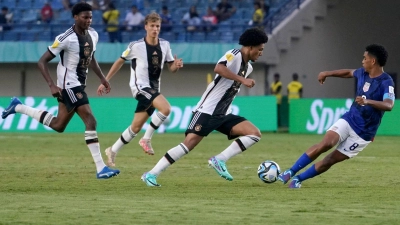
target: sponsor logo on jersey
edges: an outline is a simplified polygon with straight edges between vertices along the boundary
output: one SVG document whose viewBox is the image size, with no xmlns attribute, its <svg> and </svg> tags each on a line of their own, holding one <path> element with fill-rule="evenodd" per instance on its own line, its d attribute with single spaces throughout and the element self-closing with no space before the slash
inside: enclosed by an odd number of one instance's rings
<svg viewBox="0 0 400 225">
<path fill-rule="evenodd" d="M 55 40 L 51 46 L 53 48 L 57 48 L 59 44 L 59 41 L 57 40 Z"/>
<path fill-rule="evenodd" d="M 366 92 L 368 91 L 371 84 L 367 82 L 366 81 L 363 87 L 363 91 Z"/>
<path fill-rule="evenodd" d="M 125 50 L 122 54 L 122 57 L 126 57 L 130 52 L 130 50 L 129 49 Z"/>
<path fill-rule="evenodd" d="M 196 124 L 195 129 L 194 127 L 195 131 L 199 132 L 201 130 L 202 126 L 200 124 Z"/>
<path fill-rule="evenodd" d="M 229 53 L 227 54 L 226 55 L 227 61 L 229 62 L 233 60 L 234 56 L 233 54 Z"/>
<path fill-rule="evenodd" d="M 76 95 L 78 99 L 82 99 L 83 98 L 83 94 L 81 92 L 77 92 L 79 93 L 76 93 Z"/>
</svg>

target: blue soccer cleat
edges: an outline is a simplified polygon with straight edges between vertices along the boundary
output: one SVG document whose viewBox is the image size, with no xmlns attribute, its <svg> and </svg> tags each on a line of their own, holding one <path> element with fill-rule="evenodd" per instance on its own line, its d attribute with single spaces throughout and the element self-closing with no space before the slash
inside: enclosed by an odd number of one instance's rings
<svg viewBox="0 0 400 225">
<path fill-rule="evenodd" d="M 232 181 L 233 179 L 233 178 L 228 171 L 226 165 L 225 161 L 217 159 L 218 158 L 213 157 L 208 160 L 208 162 L 210 167 L 214 168 L 217 173 L 222 177 L 229 181 Z"/>
<path fill-rule="evenodd" d="M 141 179 L 147 186 L 154 187 L 160 187 L 161 185 L 157 183 L 156 178 L 158 177 L 155 175 L 151 174 L 147 172 L 146 172 L 142 175 Z"/>
<path fill-rule="evenodd" d="M 106 166 L 98 173 L 97 174 L 97 179 L 108 179 L 118 175 L 120 172 L 120 170 L 116 169 L 110 169 L 110 168 Z"/>
<path fill-rule="evenodd" d="M 14 114 L 16 113 L 15 108 L 18 105 L 23 103 L 16 97 L 12 97 L 14 98 L 11 98 L 11 101 L 9 105 L 2 113 L 2 119 L 6 119 L 9 115 Z"/>
<path fill-rule="evenodd" d="M 292 170 L 288 169 L 289 170 L 286 170 L 282 173 L 279 174 L 278 179 L 280 181 L 284 183 L 282 184 L 286 184 L 293 176 L 294 175 Z"/>
<path fill-rule="evenodd" d="M 291 188 L 296 189 L 301 188 L 301 182 L 297 176 L 294 176 L 292 180 L 288 187 Z"/>
</svg>

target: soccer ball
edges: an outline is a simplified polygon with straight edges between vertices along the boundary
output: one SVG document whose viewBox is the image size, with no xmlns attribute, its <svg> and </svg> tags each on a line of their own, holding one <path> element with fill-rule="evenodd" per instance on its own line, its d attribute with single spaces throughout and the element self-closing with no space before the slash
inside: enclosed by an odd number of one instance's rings
<svg viewBox="0 0 400 225">
<path fill-rule="evenodd" d="M 263 162 L 259 165 L 257 173 L 260 180 L 264 182 L 265 183 L 273 183 L 277 180 L 278 176 L 280 173 L 280 169 L 279 165 L 276 162 L 268 160 Z"/>
</svg>

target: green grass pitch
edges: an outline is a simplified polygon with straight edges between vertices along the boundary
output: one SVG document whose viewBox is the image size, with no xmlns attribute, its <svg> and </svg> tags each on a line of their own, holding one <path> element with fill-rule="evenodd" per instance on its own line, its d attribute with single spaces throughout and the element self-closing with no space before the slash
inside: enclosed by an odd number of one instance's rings
<svg viewBox="0 0 400 225">
<path fill-rule="evenodd" d="M 400 137 L 379 137 L 355 158 L 336 165 L 323 175 L 304 182 L 301 189 L 293 190 L 278 182 L 271 184 L 264 184 L 257 177 L 257 167 L 263 160 L 275 160 L 283 170 L 290 166 L 308 147 L 322 139 L 321 135 L 303 135 L 264 133 L 260 142 L 245 152 L 233 158 L 226 163 L 234 179 L 231 183 L 221 178 L 213 170 L 207 167 L 208 158 L 219 153 L 231 143 L 226 137 L 218 133 L 213 133 L 201 143 L 191 152 L 161 174 L 157 181 L 163 186 L 159 188 L 147 187 L 140 179 L 142 173 L 151 169 L 166 151 L 183 141 L 184 134 L 155 134 L 152 143 L 156 152 L 154 156 L 145 155 L 137 143 L 142 133 L 118 154 L 116 162 L 121 174 L 117 177 L 107 180 L 97 180 L 94 164 L 85 143 L 83 134 L 8 134 L 2 133 L 0 139 L 0 224 L 182 224 L 308 224 L 364 224 L 400 224 L 400 166 Z M 104 159 L 104 149 L 113 143 L 120 133 L 99 134 L 99 138 Z"/>
</svg>

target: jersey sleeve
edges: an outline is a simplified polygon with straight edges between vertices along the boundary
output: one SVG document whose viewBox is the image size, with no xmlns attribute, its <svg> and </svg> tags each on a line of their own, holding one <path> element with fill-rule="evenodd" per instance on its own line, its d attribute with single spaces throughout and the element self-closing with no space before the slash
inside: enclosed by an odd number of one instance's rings
<svg viewBox="0 0 400 225">
<path fill-rule="evenodd" d="M 97 48 L 98 47 L 96 47 L 98 43 L 99 37 L 97 32 L 93 30 L 93 36 L 95 40 L 93 40 L 93 52 L 95 52 Z"/>
<path fill-rule="evenodd" d="M 394 84 L 393 80 L 389 79 L 391 80 L 387 80 L 382 83 L 382 84 L 384 91 L 383 100 L 388 99 L 392 100 L 393 101 L 395 100 L 394 85 Z"/>
<path fill-rule="evenodd" d="M 363 75 L 365 71 L 364 68 L 358 68 L 360 69 L 356 69 L 353 73 L 353 76 L 358 79 Z"/>
<path fill-rule="evenodd" d="M 229 68 L 230 69 L 234 71 L 233 68 L 235 66 L 239 65 L 240 68 L 240 63 L 235 63 L 239 60 L 241 60 L 241 54 L 237 54 L 239 53 L 238 50 L 231 50 L 227 52 L 226 51 L 225 55 L 220 58 L 217 64 L 222 64 Z M 236 53 L 236 54 L 234 53 L 235 51 Z"/>
<path fill-rule="evenodd" d="M 49 52 L 55 56 L 57 55 L 63 50 L 67 49 L 69 44 L 69 38 L 65 38 L 64 34 L 59 34 L 55 39 L 52 45 L 48 47 Z"/>
<path fill-rule="evenodd" d="M 128 46 L 126 50 L 122 53 L 121 58 L 125 60 L 131 60 L 135 58 L 135 49 L 137 45 L 135 45 L 135 42 L 131 42 Z"/>
<path fill-rule="evenodd" d="M 168 43 L 168 49 L 166 53 L 166 57 L 165 61 L 169 63 L 169 62 L 173 62 L 174 61 L 174 57 L 173 57 L 172 52 L 169 41 Z"/>
</svg>

